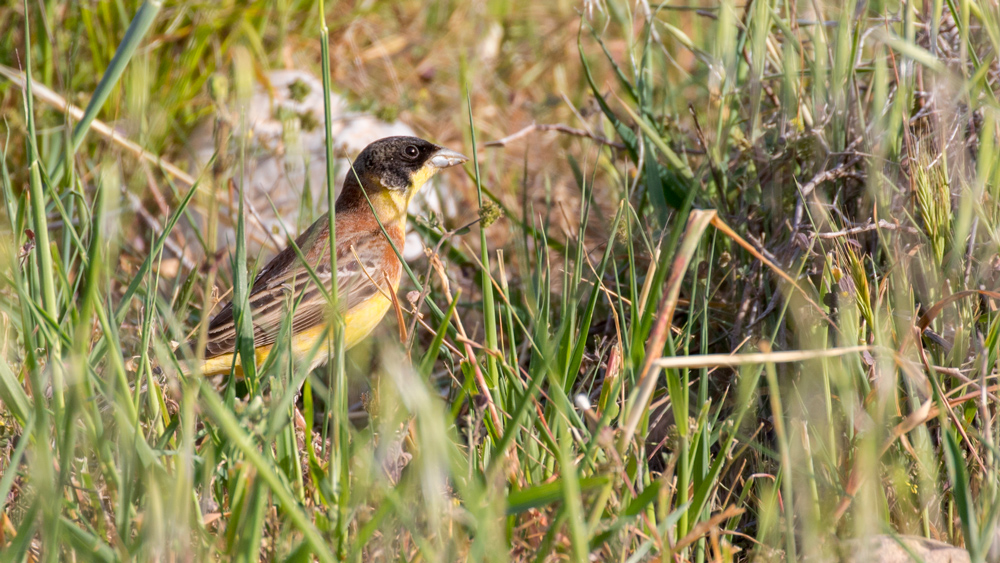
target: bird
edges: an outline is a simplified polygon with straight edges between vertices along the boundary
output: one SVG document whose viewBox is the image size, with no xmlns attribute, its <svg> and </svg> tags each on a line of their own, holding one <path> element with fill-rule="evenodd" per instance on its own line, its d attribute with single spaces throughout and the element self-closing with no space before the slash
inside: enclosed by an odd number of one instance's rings
<svg viewBox="0 0 1000 563">
<path fill-rule="evenodd" d="M 441 170 L 467 162 L 468 157 L 420 138 L 407 136 L 381 138 L 365 147 L 354 160 L 335 204 L 336 272 L 332 272 L 329 245 L 329 218 L 324 214 L 260 270 L 249 291 L 248 300 L 252 322 L 256 363 L 262 363 L 276 342 L 289 306 L 294 307 L 291 322 L 291 353 L 298 358 L 306 357 L 333 333 L 328 328 L 328 297 L 317 285 L 306 267 L 307 262 L 328 293 L 336 274 L 338 310 L 343 317 L 345 349 L 352 347 L 368 336 L 388 311 L 400 282 L 403 267 L 392 245 L 402 253 L 406 236 L 407 207 L 413 197 L 429 179 Z M 238 378 L 243 372 L 236 351 L 236 325 L 231 299 L 209 323 L 201 366 L 188 364 L 185 372 L 213 376 L 235 371 Z M 311 370 L 327 362 L 330 357 L 319 347 L 309 366 Z M 192 351 L 196 346 L 196 338 L 189 341 Z"/>
</svg>

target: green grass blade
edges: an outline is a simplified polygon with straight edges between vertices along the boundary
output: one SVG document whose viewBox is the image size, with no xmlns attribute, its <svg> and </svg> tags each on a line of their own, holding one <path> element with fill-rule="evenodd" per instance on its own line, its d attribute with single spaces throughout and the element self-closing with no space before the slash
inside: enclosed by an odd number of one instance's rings
<svg viewBox="0 0 1000 563">
<path fill-rule="evenodd" d="M 607 242 L 604 255 L 594 277 L 594 282 L 577 332 L 579 336 L 574 343 L 572 355 L 566 373 L 567 377 L 566 392 L 570 393 L 576 376 L 579 372 L 587 344 L 587 339 L 598 300 L 601 294 L 602 279 L 611 260 L 616 241 L 612 239 Z M 619 206 L 619 209 L 612 224 L 611 233 L 616 232 L 623 215 L 623 206 Z"/>
<path fill-rule="evenodd" d="M 952 486 L 951 492 L 955 502 L 957 515 L 961 523 L 963 537 L 972 561 L 982 561 L 985 556 L 985 551 L 979 528 L 979 521 L 975 508 L 964 456 L 953 431 L 945 431 L 946 445 L 944 452 L 945 463 Z"/>
<path fill-rule="evenodd" d="M 519 514 L 535 508 L 540 508 L 564 499 L 564 486 L 563 479 L 556 479 L 550 482 L 514 491 L 508 494 L 506 511 L 507 515 Z M 611 480 L 608 476 L 585 477 L 579 480 L 579 487 L 581 492 L 593 490 L 602 487 Z"/>
<path fill-rule="evenodd" d="M 570 540 L 573 552 L 573 559 L 579 563 L 586 563 L 589 559 L 589 546 L 587 540 L 586 520 L 582 504 L 582 488 L 577 467 L 571 452 L 570 440 L 563 440 L 559 441 L 559 459 L 562 500 L 566 504 Z"/>
<path fill-rule="evenodd" d="M 72 154 L 79 148 L 91 124 L 107 100 L 139 45 L 150 29 L 163 4 L 163 0 L 145 0 L 132 20 L 108 67 L 105 71 L 86 108 L 83 115 L 73 130 L 71 142 L 68 152 Z M 50 175 L 54 184 L 58 184 L 65 172 L 66 160 L 61 158 Z"/>
<path fill-rule="evenodd" d="M 287 483 L 280 478 L 275 468 L 264 458 L 251 438 L 241 427 L 234 415 L 225 406 L 214 390 L 203 381 L 201 385 L 201 397 L 207 413 L 218 425 L 220 429 L 256 470 L 260 478 L 264 480 L 272 494 L 277 498 L 283 511 L 303 535 L 318 559 L 325 562 L 334 562 L 335 558 L 328 548 L 326 541 L 315 527 L 312 521 L 302 510 L 289 491 Z"/>
<path fill-rule="evenodd" d="M 128 311 L 131 299 L 135 294 L 146 275 L 151 270 L 153 258 L 161 253 L 168 237 L 200 185 L 196 183 L 186 194 L 171 214 L 170 218 L 164 226 L 162 232 L 153 245 L 150 252 L 138 269 L 129 285 L 124 292 L 120 302 L 114 312 L 114 321 L 120 324 Z M 91 366 L 95 363 L 97 358 L 105 352 L 106 342 L 102 340 L 93 347 L 90 356 Z"/>
<path fill-rule="evenodd" d="M 25 78 L 24 105 L 27 122 L 27 144 L 29 179 L 29 187 L 31 198 L 32 222 L 37 243 L 36 250 L 38 269 L 38 276 L 41 286 L 41 300 L 47 315 L 53 319 L 60 319 L 60 309 L 56 294 L 54 270 L 46 209 L 47 201 L 41 178 L 41 159 L 36 142 L 37 134 L 35 122 L 32 89 L 32 72 L 31 49 L 26 49 L 25 54 Z M 54 407 L 57 413 L 65 407 L 63 373 L 60 367 L 61 348 L 59 338 L 49 339 L 49 357 L 52 362 L 53 393 Z M 26 17 L 24 25 L 26 43 L 30 45 L 30 17 Z M 24 2 L 25 14 L 30 14 L 27 2 Z"/>
<path fill-rule="evenodd" d="M 461 295 L 461 290 L 459 289 L 454 296 L 450 305 L 446 312 L 444 317 L 440 323 L 432 341 L 420 364 L 418 371 L 425 376 L 429 375 L 438 357 L 445 336 L 447 332 L 447 328 L 456 309 Z"/>
<path fill-rule="evenodd" d="M 491 274 L 491 263 L 486 235 L 486 229 L 482 224 L 480 229 L 481 273 L 481 285 L 486 344 L 489 350 L 499 350 L 497 331 L 497 322 Z M 466 97 L 472 148 L 478 202 L 479 208 L 483 207 L 483 195 L 479 161 L 477 157 L 476 134 L 472 111 L 471 92 L 467 91 Z M 486 354 L 487 384 L 494 393 L 498 388 L 499 374 L 496 359 L 492 354 Z M 502 432 L 502 428 L 497 428 L 496 432 Z"/>
<path fill-rule="evenodd" d="M 236 328 L 236 341 L 235 348 L 241 361 L 241 367 L 250 395 L 254 396 L 258 392 L 257 369 L 257 361 L 254 342 L 254 328 L 249 301 L 249 292 L 250 286 L 247 269 L 246 234 L 245 183 L 246 174 L 245 165 L 246 161 L 245 138 L 241 143 L 240 173 L 238 191 L 239 198 L 237 215 L 236 246 L 233 262 L 234 281 L 233 288 L 233 316 Z"/>
</svg>

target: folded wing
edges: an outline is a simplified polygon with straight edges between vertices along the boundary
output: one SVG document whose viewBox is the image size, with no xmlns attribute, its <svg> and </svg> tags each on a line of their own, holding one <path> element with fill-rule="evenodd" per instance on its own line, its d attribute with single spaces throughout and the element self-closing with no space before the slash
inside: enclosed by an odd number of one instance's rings
<svg viewBox="0 0 1000 563">
<path fill-rule="evenodd" d="M 298 245 L 326 292 L 319 288 L 303 262 L 290 246 L 277 255 L 258 275 L 250 291 L 249 302 L 254 329 L 254 346 L 259 347 L 273 344 L 278 336 L 283 319 L 292 310 L 292 334 L 296 334 L 321 324 L 329 308 L 329 302 L 326 296 L 331 286 L 330 262 L 327 244 L 310 244 L 314 238 L 326 237 L 326 229 L 318 228 L 318 222 L 299 237 Z M 384 234 L 379 231 L 363 234 L 347 245 L 337 244 L 341 248 L 337 260 L 338 309 L 344 313 L 373 297 L 377 292 L 393 291 L 385 281 L 383 257 L 387 246 Z M 231 301 L 209 324 L 206 358 L 234 353 L 236 337 Z"/>
</svg>

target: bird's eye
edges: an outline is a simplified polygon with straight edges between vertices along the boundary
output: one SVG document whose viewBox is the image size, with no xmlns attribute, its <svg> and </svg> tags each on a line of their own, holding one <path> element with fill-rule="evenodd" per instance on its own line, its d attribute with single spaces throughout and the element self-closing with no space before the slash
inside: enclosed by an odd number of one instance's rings
<svg viewBox="0 0 1000 563">
<path fill-rule="evenodd" d="M 405 157 L 409 159 L 416 159 L 419 155 L 419 149 L 414 145 L 409 145 L 405 147 L 403 152 Z"/>
</svg>

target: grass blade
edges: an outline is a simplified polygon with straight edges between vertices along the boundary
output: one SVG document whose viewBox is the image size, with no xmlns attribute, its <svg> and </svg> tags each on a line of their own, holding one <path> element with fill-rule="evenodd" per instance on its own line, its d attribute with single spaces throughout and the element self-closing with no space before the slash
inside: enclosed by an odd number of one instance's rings
<svg viewBox="0 0 1000 563">
<path fill-rule="evenodd" d="M 276 469 L 260 453 L 257 446 L 241 427 L 239 423 L 215 392 L 203 381 L 201 387 L 202 403 L 210 417 L 216 422 L 223 433 L 245 457 L 278 500 L 283 511 L 302 534 L 319 560 L 332 563 L 336 560 L 328 548 L 326 541 L 315 527 L 312 521 L 302 510 L 289 491 L 287 484 L 280 478 Z"/>
<path fill-rule="evenodd" d="M 71 155 L 79 148 L 91 124 L 110 95 L 139 45 L 150 29 L 163 4 L 163 0 L 145 0 L 132 20 L 108 67 L 105 71 L 86 108 L 83 115 L 73 130 L 70 147 L 68 151 Z M 65 172 L 66 162 L 62 157 L 50 174 L 53 184 L 58 184 Z"/>
</svg>

